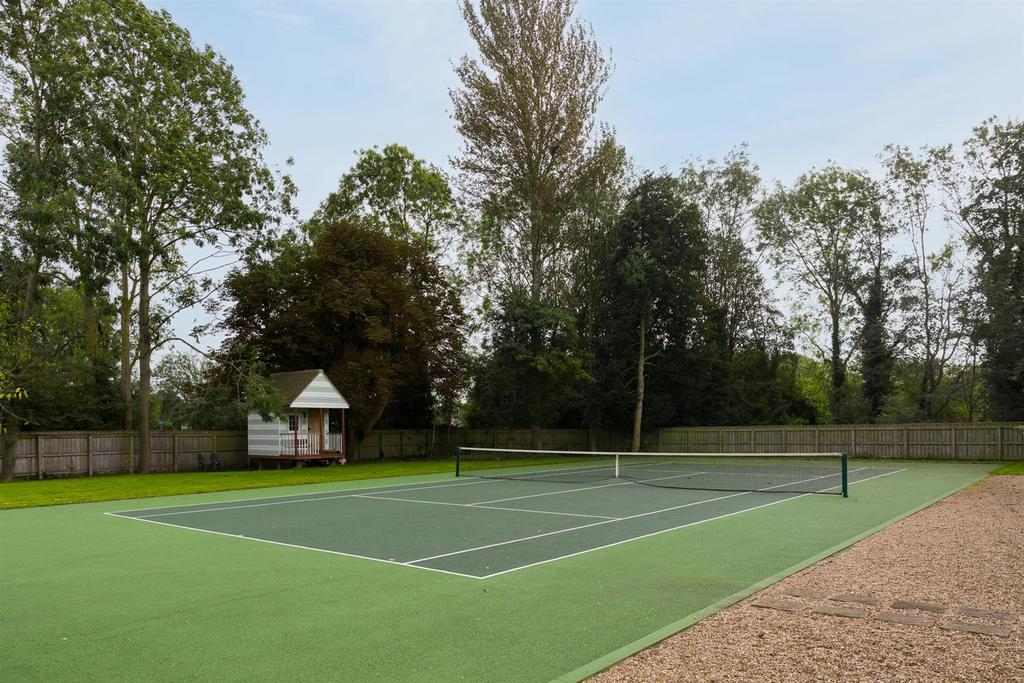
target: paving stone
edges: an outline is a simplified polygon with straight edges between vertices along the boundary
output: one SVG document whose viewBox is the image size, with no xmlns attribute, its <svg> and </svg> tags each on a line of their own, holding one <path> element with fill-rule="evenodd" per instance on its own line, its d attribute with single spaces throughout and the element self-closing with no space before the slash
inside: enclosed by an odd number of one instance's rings
<svg viewBox="0 0 1024 683">
<path fill-rule="evenodd" d="M 1003 611 L 998 611 L 976 608 L 958 608 L 957 612 L 963 615 L 977 618 L 990 619 L 1000 621 L 1016 621 L 1017 617 L 1014 613 Z"/>
<path fill-rule="evenodd" d="M 930 626 L 935 623 L 935 619 L 931 617 L 904 614 L 889 612 L 883 612 L 876 615 L 874 618 L 881 621 L 900 624 L 924 626 Z"/>
<path fill-rule="evenodd" d="M 868 605 L 874 605 L 879 604 L 880 600 L 876 597 L 860 594 L 842 593 L 840 594 L 833 595 L 829 598 L 835 601 L 856 603 Z"/>
<path fill-rule="evenodd" d="M 842 607 L 824 606 L 812 609 L 811 612 L 819 614 L 852 618 L 864 618 L 868 616 L 866 611 Z"/>
<path fill-rule="evenodd" d="M 829 597 L 827 592 L 803 588 L 790 588 L 781 592 L 794 597 L 801 597 L 811 599 L 823 599 Z"/>
<path fill-rule="evenodd" d="M 798 603 L 784 601 L 766 598 L 755 603 L 753 603 L 755 607 L 759 607 L 786 611 L 795 612 L 803 610 L 804 606 Z"/>
<path fill-rule="evenodd" d="M 1011 636 L 1011 628 L 1004 626 L 982 624 L 978 624 L 955 621 L 948 621 L 940 624 L 941 627 L 946 629 L 994 636 L 1007 637 Z"/>
<path fill-rule="evenodd" d="M 942 613 L 948 608 L 943 605 L 921 602 L 897 600 L 892 603 L 891 607 L 895 609 L 904 609 L 924 611 L 938 613 Z"/>
</svg>

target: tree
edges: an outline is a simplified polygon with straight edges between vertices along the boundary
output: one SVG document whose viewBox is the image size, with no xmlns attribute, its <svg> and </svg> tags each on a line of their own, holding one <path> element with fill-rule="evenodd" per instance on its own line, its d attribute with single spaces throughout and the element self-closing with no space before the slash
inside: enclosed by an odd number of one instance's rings
<svg viewBox="0 0 1024 683">
<path fill-rule="evenodd" d="M 781 276 L 789 280 L 799 297 L 797 308 L 811 323 L 809 339 L 829 367 L 831 388 L 830 405 L 834 419 L 840 417 L 846 393 L 847 365 L 854 346 L 848 343 L 855 315 L 853 290 L 857 272 L 857 243 L 862 231 L 869 230 L 881 220 L 878 187 L 866 174 L 830 165 L 801 176 L 789 190 L 779 183 L 774 192 L 757 208 L 757 224 L 760 243 Z M 828 341 L 822 346 L 812 332 L 823 321 L 828 330 Z"/>
<path fill-rule="evenodd" d="M 917 419 L 935 420 L 960 393 L 961 384 L 968 383 L 971 340 L 968 319 L 972 298 L 967 269 L 963 262 L 957 241 L 949 240 L 939 246 L 934 244 L 933 228 L 935 222 L 936 195 L 947 153 L 944 149 L 923 150 L 918 156 L 906 147 L 891 145 L 886 147 L 882 160 L 887 170 L 886 185 L 887 212 L 898 227 L 909 239 L 913 252 L 907 265 L 910 287 L 906 303 L 908 310 L 905 341 L 909 363 L 916 369 Z"/>
<path fill-rule="evenodd" d="M 964 143 L 962 160 L 956 160 L 948 147 L 939 154 L 939 171 L 949 215 L 962 227 L 968 247 L 976 260 L 974 273 L 981 306 L 973 332 L 985 352 L 984 372 L 993 418 L 1000 420 L 1024 420 L 1024 260 L 1024 121 L 1000 121 L 992 117 L 975 128 L 972 136 Z"/>
<path fill-rule="evenodd" d="M 690 332 L 697 324 L 704 301 L 701 290 L 706 248 L 700 217 L 696 208 L 681 199 L 675 179 L 667 175 L 658 176 L 646 175 L 630 194 L 615 230 L 609 260 L 607 264 L 606 303 L 601 325 L 609 332 L 608 347 L 615 355 L 632 352 L 632 374 L 635 379 L 632 427 L 632 451 L 639 451 L 641 443 L 646 385 L 648 368 L 658 356 L 675 347 L 686 347 L 694 341 Z M 673 361 L 681 362 L 677 353 Z"/>
<path fill-rule="evenodd" d="M 714 161 L 688 163 L 681 171 L 679 181 L 683 198 L 698 207 L 708 238 L 706 297 L 712 314 L 720 323 L 723 355 L 727 361 L 741 348 L 763 338 L 766 331 L 762 324 L 776 315 L 756 255 L 749 245 L 761 184 L 757 166 L 749 158 L 743 146 L 730 152 L 722 163 Z"/>
<path fill-rule="evenodd" d="M 16 462 L 16 449 L 20 418 L 11 405 L 27 396 L 19 381 L 20 370 L 29 356 L 26 346 L 25 323 L 21 322 L 16 298 L 0 292 L 0 459 L 0 481 L 13 481 Z"/>
<path fill-rule="evenodd" d="M 582 246 L 578 230 L 580 223 L 569 218 L 579 206 L 584 186 L 591 180 L 598 145 L 594 139 L 595 115 L 610 70 L 588 27 L 572 20 L 573 0 L 482 0 L 477 10 L 469 0 L 462 0 L 462 13 L 481 58 L 462 57 L 455 70 L 462 87 L 451 91 L 455 124 L 464 141 L 461 154 L 451 162 L 461 173 L 463 188 L 479 215 L 470 235 L 473 247 L 470 259 L 471 270 L 486 286 L 495 303 L 524 302 L 549 322 L 563 319 L 573 260 Z M 515 354 L 527 367 L 544 368 L 541 359 L 549 353 L 543 340 L 562 337 L 560 332 L 533 327 L 527 355 Z M 532 424 L 533 445 L 539 447 L 539 424 Z M 525 412 L 540 414 L 533 406 Z"/>
<path fill-rule="evenodd" d="M 380 231 L 377 227 L 344 220 L 321 225 L 312 243 L 301 240 L 285 241 L 269 261 L 250 260 L 246 271 L 234 271 L 224 286 L 233 305 L 223 325 L 229 334 L 224 354 L 251 353 L 271 371 L 321 368 L 344 393 L 352 407 L 350 424 L 353 454 L 358 454 L 358 443 L 371 430 L 398 395 L 426 384 L 436 401 L 451 401 L 463 390 L 465 318 L 457 292 L 432 257 L 414 245 Z"/>
<path fill-rule="evenodd" d="M 90 104 L 82 130 L 89 132 L 82 143 L 94 192 L 94 202 L 116 236 L 122 281 L 122 339 L 129 342 L 127 330 L 136 293 L 139 429 L 140 438 L 139 471 L 149 471 L 151 357 L 160 342 L 159 331 L 174 309 L 194 304 L 212 292 L 194 268 L 181 257 L 181 248 L 189 243 L 239 249 L 256 240 L 272 220 L 275 203 L 279 198 L 272 174 L 261 159 L 267 136 L 244 106 L 242 90 L 229 65 L 210 48 L 196 49 L 186 31 L 173 23 L 166 12 L 152 12 L 134 0 L 76 2 L 85 62 L 76 66 L 88 77 L 84 87 Z M 167 312 L 155 307 L 154 296 L 175 297 Z M 133 357 L 122 348 L 122 373 L 130 366 Z"/>
<path fill-rule="evenodd" d="M 311 230 L 321 223 L 328 223 L 343 219 L 357 219 L 373 224 L 394 237 L 409 241 L 418 241 L 429 251 L 444 250 L 460 229 L 461 211 L 453 196 L 447 179 L 439 169 L 416 157 L 407 148 L 397 144 L 390 144 L 381 150 L 374 148 L 362 150 L 354 167 L 340 179 L 337 189 L 322 202 L 311 220 Z"/>
</svg>

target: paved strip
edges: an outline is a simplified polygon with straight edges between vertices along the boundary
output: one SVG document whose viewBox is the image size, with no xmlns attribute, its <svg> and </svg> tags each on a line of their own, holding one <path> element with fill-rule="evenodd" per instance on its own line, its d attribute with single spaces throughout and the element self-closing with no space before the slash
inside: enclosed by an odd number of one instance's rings
<svg viewBox="0 0 1024 683">
<path fill-rule="evenodd" d="M 932 626 L 935 622 L 935 618 L 927 616 L 912 615 L 890 612 L 882 612 L 875 615 L 875 619 L 880 621 L 905 625 Z"/>
</svg>

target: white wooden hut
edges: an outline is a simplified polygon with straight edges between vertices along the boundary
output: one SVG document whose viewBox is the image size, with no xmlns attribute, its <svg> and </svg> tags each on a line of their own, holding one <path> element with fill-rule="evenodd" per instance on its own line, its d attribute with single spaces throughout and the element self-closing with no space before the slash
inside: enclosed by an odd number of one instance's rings
<svg viewBox="0 0 1024 683">
<path fill-rule="evenodd" d="M 288 412 L 284 419 L 272 418 L 266 421 L 259 413 L 251 412 L 248 416 L 248 452 L 250 465 L 254 459 L 261 468 L 264 461 L 273 462 L 294 461 L 300 464 L 303 460 L 322 459 L 342 459 L 345 455 L 344 433 L 345 429 L 345 417 L 349 404 L 321 369 L 271 374 L 270 379 L 282 396 Z"/>
</svg>

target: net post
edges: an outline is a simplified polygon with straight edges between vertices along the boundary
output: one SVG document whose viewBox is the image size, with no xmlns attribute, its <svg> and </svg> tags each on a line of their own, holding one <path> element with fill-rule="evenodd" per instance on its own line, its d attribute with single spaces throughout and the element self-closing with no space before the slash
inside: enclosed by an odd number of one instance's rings
<svg viewBox="0 0 1024 683">
<path fill-rule="evenodd" d="M 848 458 L 847 453 L 843 452 L 841 456 L 842 490 L 842 497 L 848 497 Z"/>
<path fill-rule="evenodd" d="M 620 456 L 617 452 L 615 455 L 614 472 L 614 478 L 619 478 L 620 476 L 619 472 L 620 462 Z"/>
<path fill-rule="evenodd" d="M 458 477 L 460 476 L 461 452 L 461 446 L 456 446 L 456 459 L 455 476 Z"/>
</svg>

